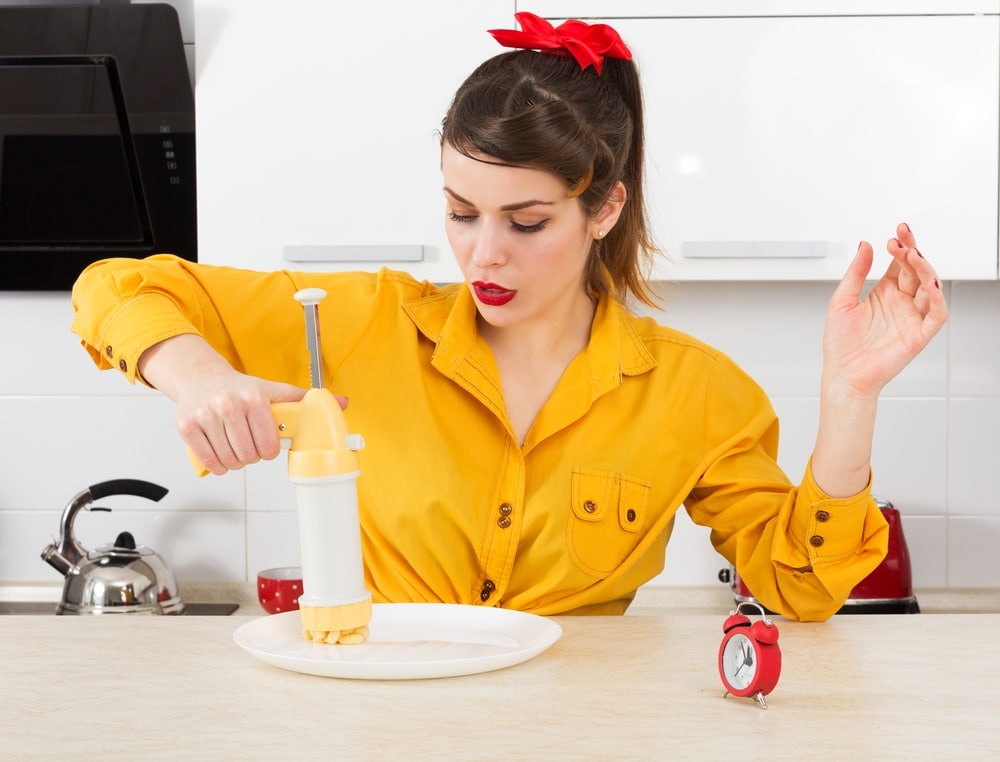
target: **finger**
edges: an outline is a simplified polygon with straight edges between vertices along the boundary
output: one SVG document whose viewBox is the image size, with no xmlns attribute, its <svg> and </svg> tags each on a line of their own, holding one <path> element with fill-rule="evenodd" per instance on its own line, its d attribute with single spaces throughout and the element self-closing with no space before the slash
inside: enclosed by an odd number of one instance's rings
<svg viewBox="0 0 1000 762">
<path fill-rule="evenodd" d="M 920 278 L 908 261 L 909 252 L 915 252 L 919 255 L 915 247 L 909 247 L 894 237 L 888 241 L 886 246 L 887 250 L 893 258 L 895 265 L 894 270 L 898 290 L 909 296 L 914 296 L 920 286 Z"/>
<path fill-rule="evenodd" d="M 261 458 L 268 460 L 272 459 L 280 453 L 280 445 L 277 427 L 270 404 L 253 406 L 248 412 L 247 419 L 249 431 L 253 441 L 255 454 Z"/>
<path fill-rule="evenodd" d="M 940 284 L 935 270 L 915 246 L 911 246 L 897 239 L 890 239 L 887 243 L 887 249 L 898 265 L 897 282 L 899 289 L 911 296 L 915 296 L 921 289 L 925 289 L 929 292 L 934 291 L 940 291 Z M 907 237 L 912 241 L 912 233 Z M 900 228 L 904 230 L 901 224 Z"/>
<path fill-rule="evenodd" d="M 903 234 L 903 240 L 891 239 L 887 244 L 887 249 L 899 266 L 897 274 L 897 284 L 900 290 L 908 295 L 913 296 L 922 288 L 941 290 L 937 275 L 932 266 L 927 263 L 922 254 L 915 245 L 915 240 L 908 227 L 904 223 L 899 226 L 899 230 Z"/>
<path fill-rule="evenodd" d="M 921 289 L 929 296 L 929 304 L 944 305 L 944 298 L 939 277 L 935 269 L 921 253 L 915 248 L 909 250 L 907 257 L 907 264 L 919 280 Z"/>
<path fill-rule="evenodd" d="M 940 287 L 936 287 L 927 292 L 927 302 L 921 326 L 924 337 L 927 342 L 938 332 L 948 319 L 949 313 L 947 305 Z"/>
<path fill-rule="evenodd" d="M 211 454 L 206 460 L 203 456 L 204 465 L 215 473 L 220 473 L 212 464 L 231 470 L 240 469 L 249 453 L 255 453 L 255 447 L 246 422 L 245 409 L 239 401 L 229 397 L 223 396 L 213 400 L 211 404 L 198 410 L 182 423 L 178 423 L 178 428 L 182 429 L 182 437 L 186 431 L 189 437 L 197 440 L 199 433 L 207 439 L 211 449 Z M 198 445 L 194 445 L 195 453 L 201 455 Z M 257 459 L 255 455 L 250 454 L 252 463 Z M 191 439 L 185 437 L 185 441 L 192 445 Z"/>
<path fill-rule="evenodd" d="M 858 304 L 864 284 L 872 265 L 874 255 L 871 245 L 866 241 L 861 241 L 856 254 L 834 292 L 831 302 L 832 305 L 851 306 Z"/>
<path fill-rule="evenodd" d="M 911 248 L 916 248 L 916 242 L 915 237 L 909 225 L 904 222 L 897 224 L 896 237 L 904 247 Z"/>
<path fill-rule="evenodd" d="M 915 249 L 911 249 L 908 255 L 908 263 L 920 280 L 920 287 L 914 300 L 915 306 L 923 316 L 921 326 L 925 341 L 929 341 L 940 329 L 948 319 L 949 312 L 938 275 L 931 264 Z"/>
<path fill-rule="evenodd" d="M 216 475 L 224 475 L 228 470 L 222 463 L 208 436 L 195 422 L 188 420 L 178 420 L 177 429 L 182 439 L 187 445 L 189 451 L 201 465 L 205 469 Z"/>
<path fill-rule="evenodd" d="M 918 249 L 912 248 L 907 251 L 904 260 L 907 268 L 919 282 L 920 286 L 929 291 L 934 290 L 940 291 L 940 284 L 938 276 L 934 268 L 926 259 Z"/>
<path fill-rule="evenodd" d="M 248 418 L 244 415 L 228 418 L 224 420 L 225 437 L 229 444 L 228 451 L 224 445 L 217 445 L 217 451 L 223 464 L 232 470 L 238 469 L 245 465 L 255 463 L 261 459 Z"/>
</svg>

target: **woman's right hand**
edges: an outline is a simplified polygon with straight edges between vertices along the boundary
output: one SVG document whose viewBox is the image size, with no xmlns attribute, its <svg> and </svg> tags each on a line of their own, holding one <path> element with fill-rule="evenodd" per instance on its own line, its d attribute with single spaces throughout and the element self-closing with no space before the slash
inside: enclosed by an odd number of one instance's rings
<svg viewBox="0 0 1000 762">
<path fill-rule="evenodd" d="M 168 338 L 146 350 L 140 358 L 138 370 L 146 382 L 160 390 L 177 404 L 176 424 L 178 432 L 191 451 L 210 472 L 219 475 L 265 459 L 272 459 L 280 453 L 278 433 L 270 405 L 274 402 L 299 401 L 308 390 L 293 385 L 270 381 L 238 372 L 201 337 L 193 333 Z"/>
<path fill-rule="evenodd" d="M 228 374 L 215 376 L 186 386 L 178 401 L 176 424 L 180 436 L 206 469 L 218 475 L 258 462 L 275 458 L 280 452 L 278 432 L 270 406 L 272 402 L 288 402 L 301 400 L 307 390 L 292 385 L 269 381 L 232 370 Z"/>
</svg>

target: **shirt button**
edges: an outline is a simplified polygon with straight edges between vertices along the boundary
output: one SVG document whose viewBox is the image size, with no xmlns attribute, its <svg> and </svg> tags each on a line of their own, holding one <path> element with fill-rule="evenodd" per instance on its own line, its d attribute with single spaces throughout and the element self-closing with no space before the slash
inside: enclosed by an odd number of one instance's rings
<svg viewBox="0 0 1000 762">
<path fill-rule="evenodd" d="M 491 580 L 486 580 L 483 585 L 480 592 L 480 597 L 483 602 L 487 601 L 495 590 L 496 588 L 495 583 Z"/>
<path fill-rule="evenodd" d="M 811 546 L 818 548 L 824 544 L 824 537 L 817 535 L 813 535 L 815 536 L 810 537 L 809 542 Z"/>
<path fill-rule="evenodd" d="M 502 516 L 497 520 L 497 524 L 500 528 L 505 529 L 511 526 L 512 522 L 510 518 L 506 516 Z"/>
<path fill-rule="evenodd" d="M 584 510 L 588 513 L 593 513 L 597 510 L 597 506 L 595 502 L 591 500 L 587 500 L 583 505 Z"/>
<path fill-rule="evenodd" d="M 820 522 L 826 522 L 830 520 L 830 515 L 827 511 L 823 510 L 819 510 L 816 514 L 816 520 Z"/>
<path fill-rule="evenodd" d="M 500 505 L 499 509 L 500 515 L 507 516 L 511 514 L 513 510 L 512 506 L 508 503 L 504 503 Z"/>
<path fill-rule="evenodd" d="M 105 353 L 108 358 L 112 358 L 113 356 L 113 348 L 110 344 L 105 347 Z"/>
<path fill-rule="evenodd" d="M 119 367 L 122 372 L 125 373 L 127 372 L 127 365 L 126 361 L 123 359 L 119 361 Z"/>
<path fill-rule="evenodd" d="M 635 522 L 637 514 L 635 510 L 631 508 L 627 510 L 626 517 L 628 522 Z"/>
</svg>

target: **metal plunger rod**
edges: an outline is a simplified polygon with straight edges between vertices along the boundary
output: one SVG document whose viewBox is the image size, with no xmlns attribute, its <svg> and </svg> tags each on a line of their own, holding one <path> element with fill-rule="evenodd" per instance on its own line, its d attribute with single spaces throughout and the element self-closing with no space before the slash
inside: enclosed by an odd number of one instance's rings
<svg viewBox="0 0 1000 762">
<path fill-rule="evenodd" d="M 310 375 L 312 388 L 323 388 L 322 367 L 320 348 L 320 337 L 318 317 L 318 305 L 327 295 L 323 289 L 315 288 L 299 290 L 293 297 L 303 306 L 304 311 L 307 343 L 310 356 Z"/>
</svg>

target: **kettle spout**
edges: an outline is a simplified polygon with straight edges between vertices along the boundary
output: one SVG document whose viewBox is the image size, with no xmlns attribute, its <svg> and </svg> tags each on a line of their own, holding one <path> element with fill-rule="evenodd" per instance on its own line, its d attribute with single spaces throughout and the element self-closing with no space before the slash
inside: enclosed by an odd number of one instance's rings
<svg viewBox="0 0 1000 762">
<path fill-rule="evenodd" d="M 73 526 L 76 515 L 79 511 L 88 507 L 94 498 L 89 488 L 77 494 L 64 509 L 61 520 L 60 535 L 58 539 L 47 546 L 41 553 L 41 558 L 48 563 L 65 577 L 79 569 L 77 565 L 86 555 L 86 550 L 76 541 L 73 531 Z"/>
<path fill-rule="evenodd" d="M 53 542 L 45 548 L 41 554 L 41 558 L 63 575 L 67 576 L 71 573 L 76 571 L 78 568 L 63 555 L 59 551 Z"/>
</svg>

